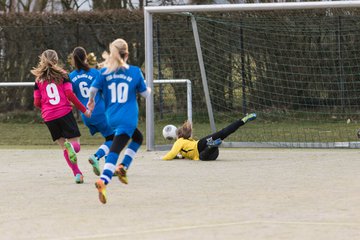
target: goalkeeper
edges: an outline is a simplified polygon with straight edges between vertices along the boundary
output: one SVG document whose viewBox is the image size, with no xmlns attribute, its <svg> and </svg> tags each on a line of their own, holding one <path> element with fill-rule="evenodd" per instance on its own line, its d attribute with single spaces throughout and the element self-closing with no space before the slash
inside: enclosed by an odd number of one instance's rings
<svg viewBox="0 0 360 240">
<path fill-rule="evenodd" d="M 192 134 L 192 126 L 190 122 L 186 121 L 177 131 L 177 139 L 172 148 L 166 155 L 161 158 L 164 160 L 170 160 L 178 158 L 184 158 L 192 160 L 201 160 L 205 161 L 216 160 L 219 154 L 219 146 L 225 138 L 234 132 L 240 127 L 246 123 L 250 121 L 255 120 L 257 116 L 254 112 L 232 123 L 228 126 L 219 131 L 207 136 L 202 138 L 199 140 L 195 140 L 191 138 Z"/>
</svg>

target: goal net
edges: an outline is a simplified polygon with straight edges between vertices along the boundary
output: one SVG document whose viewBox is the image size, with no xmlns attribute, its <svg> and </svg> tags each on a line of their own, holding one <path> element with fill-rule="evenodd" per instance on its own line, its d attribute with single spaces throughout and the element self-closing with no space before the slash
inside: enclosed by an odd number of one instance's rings
<svg viewBox="0 0 360 240">
<path fill-rule="evenodd" d="M 192 93 L 194 137 L 199 138 L 224 127 L 248 113 L 256 112 L 258 116 L 256 120 L 242 127 L 226 139 L 223 146 L 286 147 L 358 147 L 357 129 L 360 116 L 360 2 L 354 1 L 342 2 L 316 2 L 188 6 L 166 7 L 145 7 L 145 19 L 146 77 L 151 87 L 153 79 L 190 79 L 192 83 Z M 153 150 L 160 143 L 165 143 L 161 139 L 161 127 L 167 124 L 179 125 L 186 120 L 183 113 L 179 118 L 173 113 L 161 116 L 162 121 L 158 124 L 160 116 L 157 106 L 158 102 L 158 90 L 154 88 L 154 95 L 146 101 L 146 130 L 148 150 Z M 178 86 L 172 85 L 173 95 L 170 96 L 180 105 L 184 106 L 183 90 L 178 90 Z"/>
</svg>

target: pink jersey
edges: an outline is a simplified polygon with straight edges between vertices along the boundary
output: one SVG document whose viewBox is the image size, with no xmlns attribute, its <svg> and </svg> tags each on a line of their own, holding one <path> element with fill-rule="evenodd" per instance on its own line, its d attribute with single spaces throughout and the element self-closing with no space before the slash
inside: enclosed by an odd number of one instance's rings
<svg viewBox="0 0 360 240">
<path fill-rule="evenodd" d="M 65 90 L 72 90 L 72 85 L 69 79 L 65 79 L 59 84 L 55 84 L 54 82 L 50 83 L 46 82 L 47 81 L 41 82 L 35 81 L 34 94 L 34 98 L 41 98 L 41 109 L 42 117 L 46 122 L 52 120 L 57 119 L 66 115 L 72 111 L 72 107 L 65 94 Z"/>
</svg>

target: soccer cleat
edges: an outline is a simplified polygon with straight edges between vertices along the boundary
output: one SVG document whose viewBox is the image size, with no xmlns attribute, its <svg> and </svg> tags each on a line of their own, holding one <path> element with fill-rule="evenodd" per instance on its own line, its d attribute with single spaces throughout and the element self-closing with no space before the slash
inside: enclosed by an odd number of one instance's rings
<svg viewBox="0 0 360 240">
<path fill-rule="evenodd" d="M 243 122 L 246 123 L 250 121 L 255 120 L 257 116 L 256 113 L 253 113 L 249 114 L 243 118 L 242 119 Z"/>
<path fill-rule="evenodd" d="M 122 164 L 119 164 L 116 169 L 115 172 L 115 173 L 118 177 L 121 182 L 125 184 L 128 184 L 127 173 L 126 175 L 127 171 Z"/>
<path fill-rule="evenodd" d="M 107 200 L 106 193 L 106 186 L 102 180 L 100 179 L 95 182 L 95 185 L 99 193 L 99 199 L 101 203 L 106 204 Z"/>
<path fill-rule="evenodd" d="M 84 182 L 83 177 L 83 175 L 79 173 L 77 174 L 76 174 L 75 178 L 75 182 L 78 184 L 82 184 Z"/>
<path fill-rule="evenodd" d="M 65 147 L 69 157 L 70 161 L 75 164 L 77 161 L 77 157 L 74 149 L 73 148 L 73 147 L 70 142 L 66 141 L 64 144 Z"/>
<path fill-rule="evenodd" d="M 100 176 L 100 174 L 99 161 L 95 155 L 91 155 L 88 160 L 91 165 L 92 165 L 94 174 L 98 176 Z"/>
<path fill-rule="evenodd" d="M 209 141 L 207 142 L 207 146 L 211 148 L 214 147 L 218 147 L 222 142 L 222 141 L 219 137 L 218 139 Z"/>
</svg>

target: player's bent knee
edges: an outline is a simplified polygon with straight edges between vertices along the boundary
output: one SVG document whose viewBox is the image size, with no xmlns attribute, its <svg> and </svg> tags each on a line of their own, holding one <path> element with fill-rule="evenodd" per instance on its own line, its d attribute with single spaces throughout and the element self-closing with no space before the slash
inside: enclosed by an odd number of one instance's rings
<svg viewBox="0 0 360 240">
<path fill-rule="evenodd" d="M 110 152 L 113 152 L 118 154 L 122 151 L 128 142 L 130 138 L 127 134 L 120 134 L 122 135 L 115 136 L 113 140 L 113 142 L 110 148 Z"/>
<path fill-rule="evenodd" d="M 140 145 L 142 145 L 143 140 L 143 136 L 141 132 L 138 130 L 136 130 L 133 135 L 132 138 L 132 140 Z"/>
<path fill-rule="evenodd" d="M 105 138 L 106 141 L 112 141 L 114 137 L 114 134 L 112 134 L 106 137 Z"/>
</svg>

